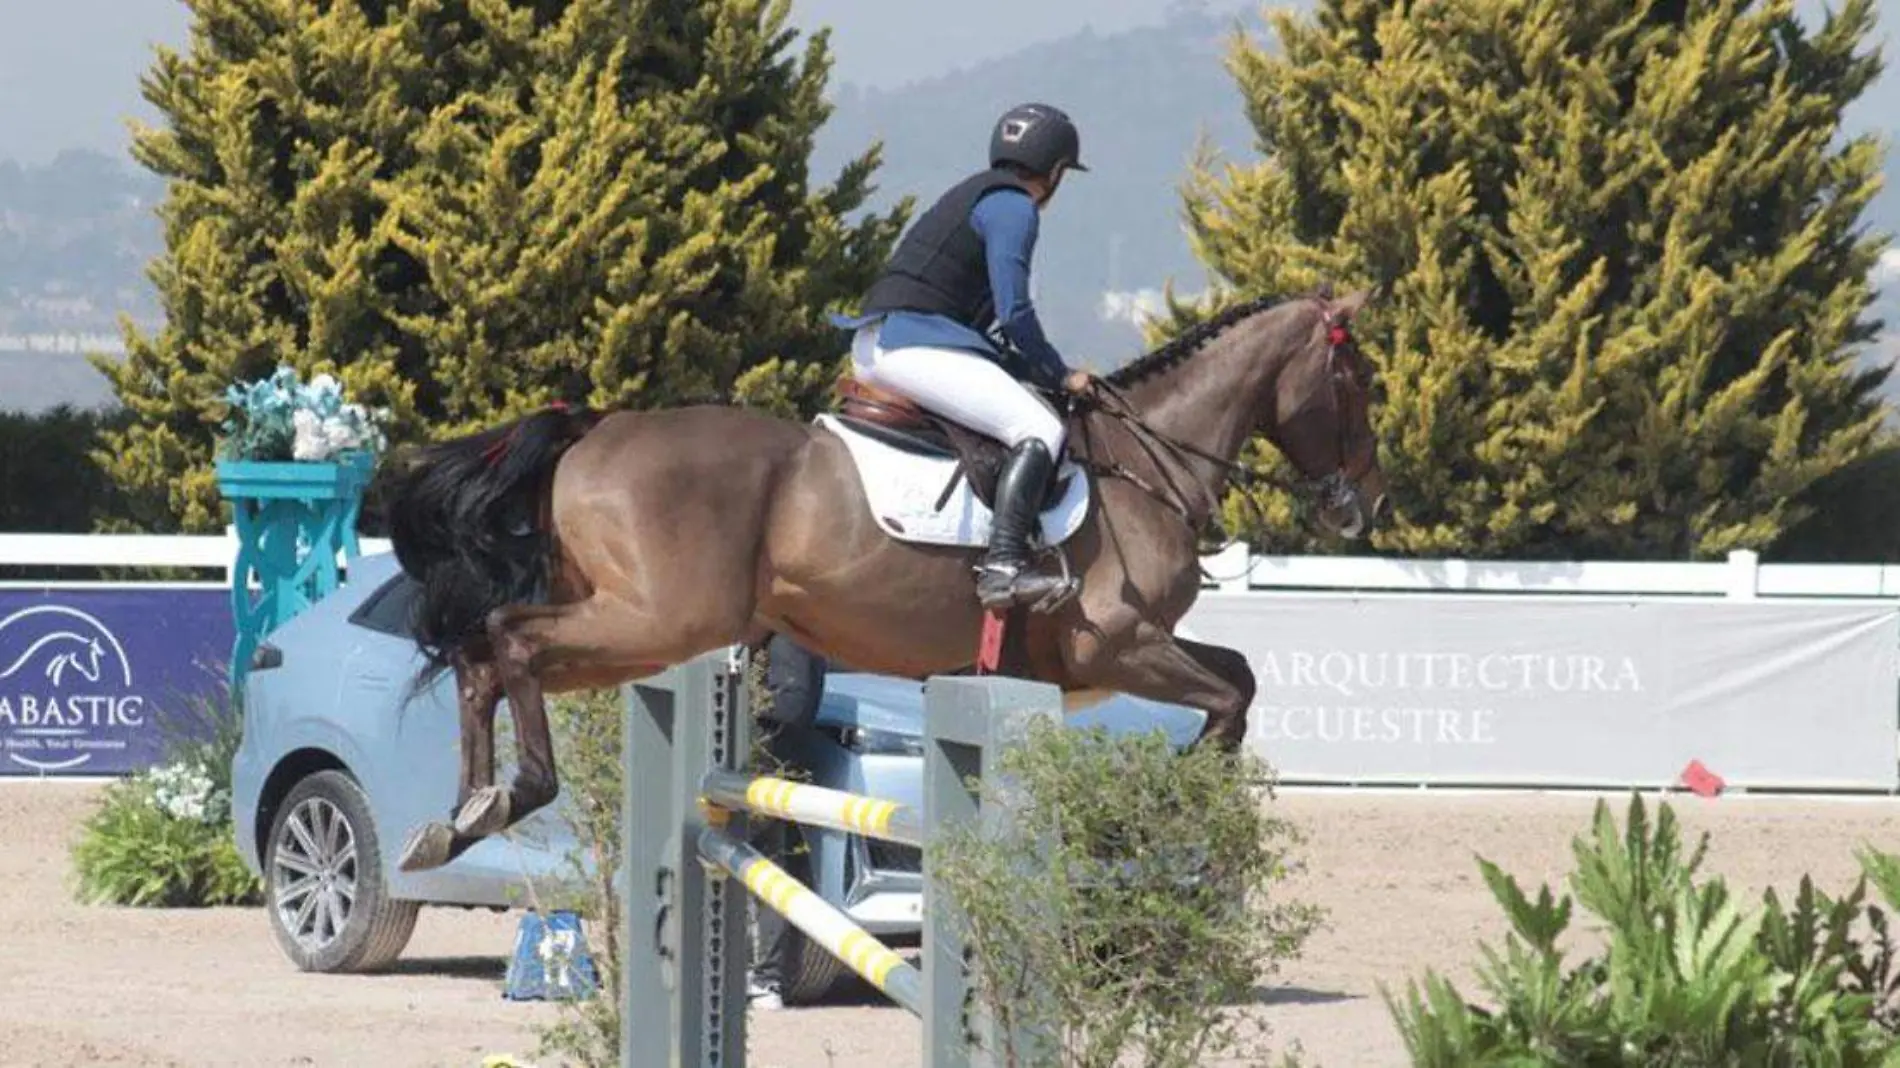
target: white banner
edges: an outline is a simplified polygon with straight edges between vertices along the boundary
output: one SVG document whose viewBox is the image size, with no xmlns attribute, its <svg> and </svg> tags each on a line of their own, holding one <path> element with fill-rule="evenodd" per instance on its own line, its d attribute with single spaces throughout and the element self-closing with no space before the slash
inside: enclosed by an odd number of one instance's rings
<svg viewBox="0 0 1900 1068">
<path fill-rule="evenodd" d="M 1250 715 L 1249 741 L 1290 781 L 1656 786 L 1674 784 L 1689 761 L 1698 760 L 1735 787 L 1892 789 L 1900 785 L 1900 602 L 1652 599 L 1514 596 L 1386 596 L 1205 593 L 1179 629 L 1182 636 L 1238 649 L 1252 664 L 1260 687 Z"/>
</svg>

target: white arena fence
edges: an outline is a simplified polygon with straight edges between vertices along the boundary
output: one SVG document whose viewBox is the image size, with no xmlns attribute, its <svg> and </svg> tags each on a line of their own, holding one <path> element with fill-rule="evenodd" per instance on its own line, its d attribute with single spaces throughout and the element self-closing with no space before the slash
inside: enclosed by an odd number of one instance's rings
<svg viewBox="0 0 1900 1068">
<path fill-rule="evenodd" d="M 1248 735 L 1289 782 L 1350 784 L 1669 788 L 1698 764 L 1733 789 L 1892 792 L 1900 785 L 1900 565 L 1764 564 L 1750 551 L 1715 562 L 1528 562 L 1247 556 L 1243 547 L 1205 562 L 1217 582 L 1183 622 L 1182 635 L 1236 647 L 1246 654 L 1260 681 Z"/>
<path fill-rule="evenodd" d="M 239 545 L 234 529 L 230 528 L 222 535 L 75 534 L 0 533 L 0 567 L 188 569 L 217 572 L 221 578 L 202 580 L 195 584 L 228 586 Z M 387 539 L 361 539 L 361 550 L 366 554 L 385 553 L 391 548 Z M 7 583 L 14 586 L 42 586 L 46 584 L 27 581 Z M 95 584 L 64 582 L 59 585 Z"/>
<path fill-rule="evenodd" d="M 1735 789 L 1890 792 L 1900 788 L 1900 565 L 1764 564 L 1747 551 L 1716 562 L 1523 562 L 1251 555 L 1239 546 L 1204 560 L 1208 589 L 1181 625 L 1182 636 L 1240 649 L 1259 680 L 1248 736 L 1288 783 L 1569 787 L 1673 787 L 1696 761 Z M 206 599 L 227 588 L 238 542 L 229 530 L 224 536 L 0 534 L 0 568 L 190 568 L 207 577 L 188 583 L 142 584 L 18 581 L 0 584 L 0 622 L 33 606 L 73 605 L 109 591 L 194 589 Z M 21 729 L 22 712 L 30 680 L 0 677 L 0 746 Z M 0 668 L 15 643 L 0 623 Z M 8 755 L 0 774 L 32 774 Z M 364 553 L 387 552 L 387 540 L 364 539 Z"/>
</svg>

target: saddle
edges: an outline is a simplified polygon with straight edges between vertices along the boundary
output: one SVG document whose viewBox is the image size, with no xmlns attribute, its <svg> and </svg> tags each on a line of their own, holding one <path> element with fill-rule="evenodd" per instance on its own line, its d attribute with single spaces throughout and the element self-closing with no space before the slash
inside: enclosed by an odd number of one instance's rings
<svg viewBox="0 0 1900 1068">
<path fill-rule="evenodd" d="M 838 402 L 832 414 L 856 430 L 889 445 L 917 455 L 957 460 L 959 478 L 966 479 L 976 497 L 986 508 L 995 509 L 995 488 L 1009 450 L 1002 442 L 927 411 L 908 400 L 847 375 L 839 380 L 835 390 Z M 1075 472 L 1061 469 L 1069 450 L 1065 440 L 1064 456 L 1055 457 L 1058 475 L 1051 479 L 1038 510 L 1049 508 L 1062 498 Z M 957 482 L 954 477 L 944 490 L 939 506 L 948 499 Z"/>
</svg>

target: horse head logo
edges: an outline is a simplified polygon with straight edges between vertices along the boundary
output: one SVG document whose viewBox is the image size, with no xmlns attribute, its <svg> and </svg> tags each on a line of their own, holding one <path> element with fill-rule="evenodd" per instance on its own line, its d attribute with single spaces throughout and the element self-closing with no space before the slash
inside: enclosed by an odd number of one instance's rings
<svg viewBox="0 0 1900 1068">
<path fill-rule="evenodd" d="M 90 682 L 99 682 L 104 651 L 102 644 L 96 639 L 88 639 L 76 634 L 62 633 L 56 637 L 72 640 L 77 646 L 56 654 L 49 662 L 44 673 L 55 687 L 60 686 L 65 672 L 70 669 Z"/>
<path fill-rule="evenodd" d="M 6 665 L 0 672 L 0 680 L 8 679 L 35 668 L 56 688 L 69 681 L 101 682 L 109 659 L 116 659 L 125 685 L 131 685 L 130 668 L 120 642 L 97 620 L 83 612 L 59 606 L 42 606 L 17 612 L 0 621 L 0 649 L 10 644 L 3 637 L 16 631 L 38 632 L 22 651 L 4 661 Z"/>
</svg>

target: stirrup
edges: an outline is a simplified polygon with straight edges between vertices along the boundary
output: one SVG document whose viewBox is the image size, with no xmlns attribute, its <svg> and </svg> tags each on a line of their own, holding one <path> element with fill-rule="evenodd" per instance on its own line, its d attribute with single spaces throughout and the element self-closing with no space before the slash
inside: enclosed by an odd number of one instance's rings
<svg viewBox="0 0 1900 1068">
<path fill-rule="evenodd" d="M 996 610 L 1034 603 L 1040 606 L 1045 603 L 1052 603 L 1071 588 L 1072 579 L 1048 575 L 1027 564 L 1008 562 L 986 562 L 976 566 L 978 600 L 986 610 Z"/>
</svg>

